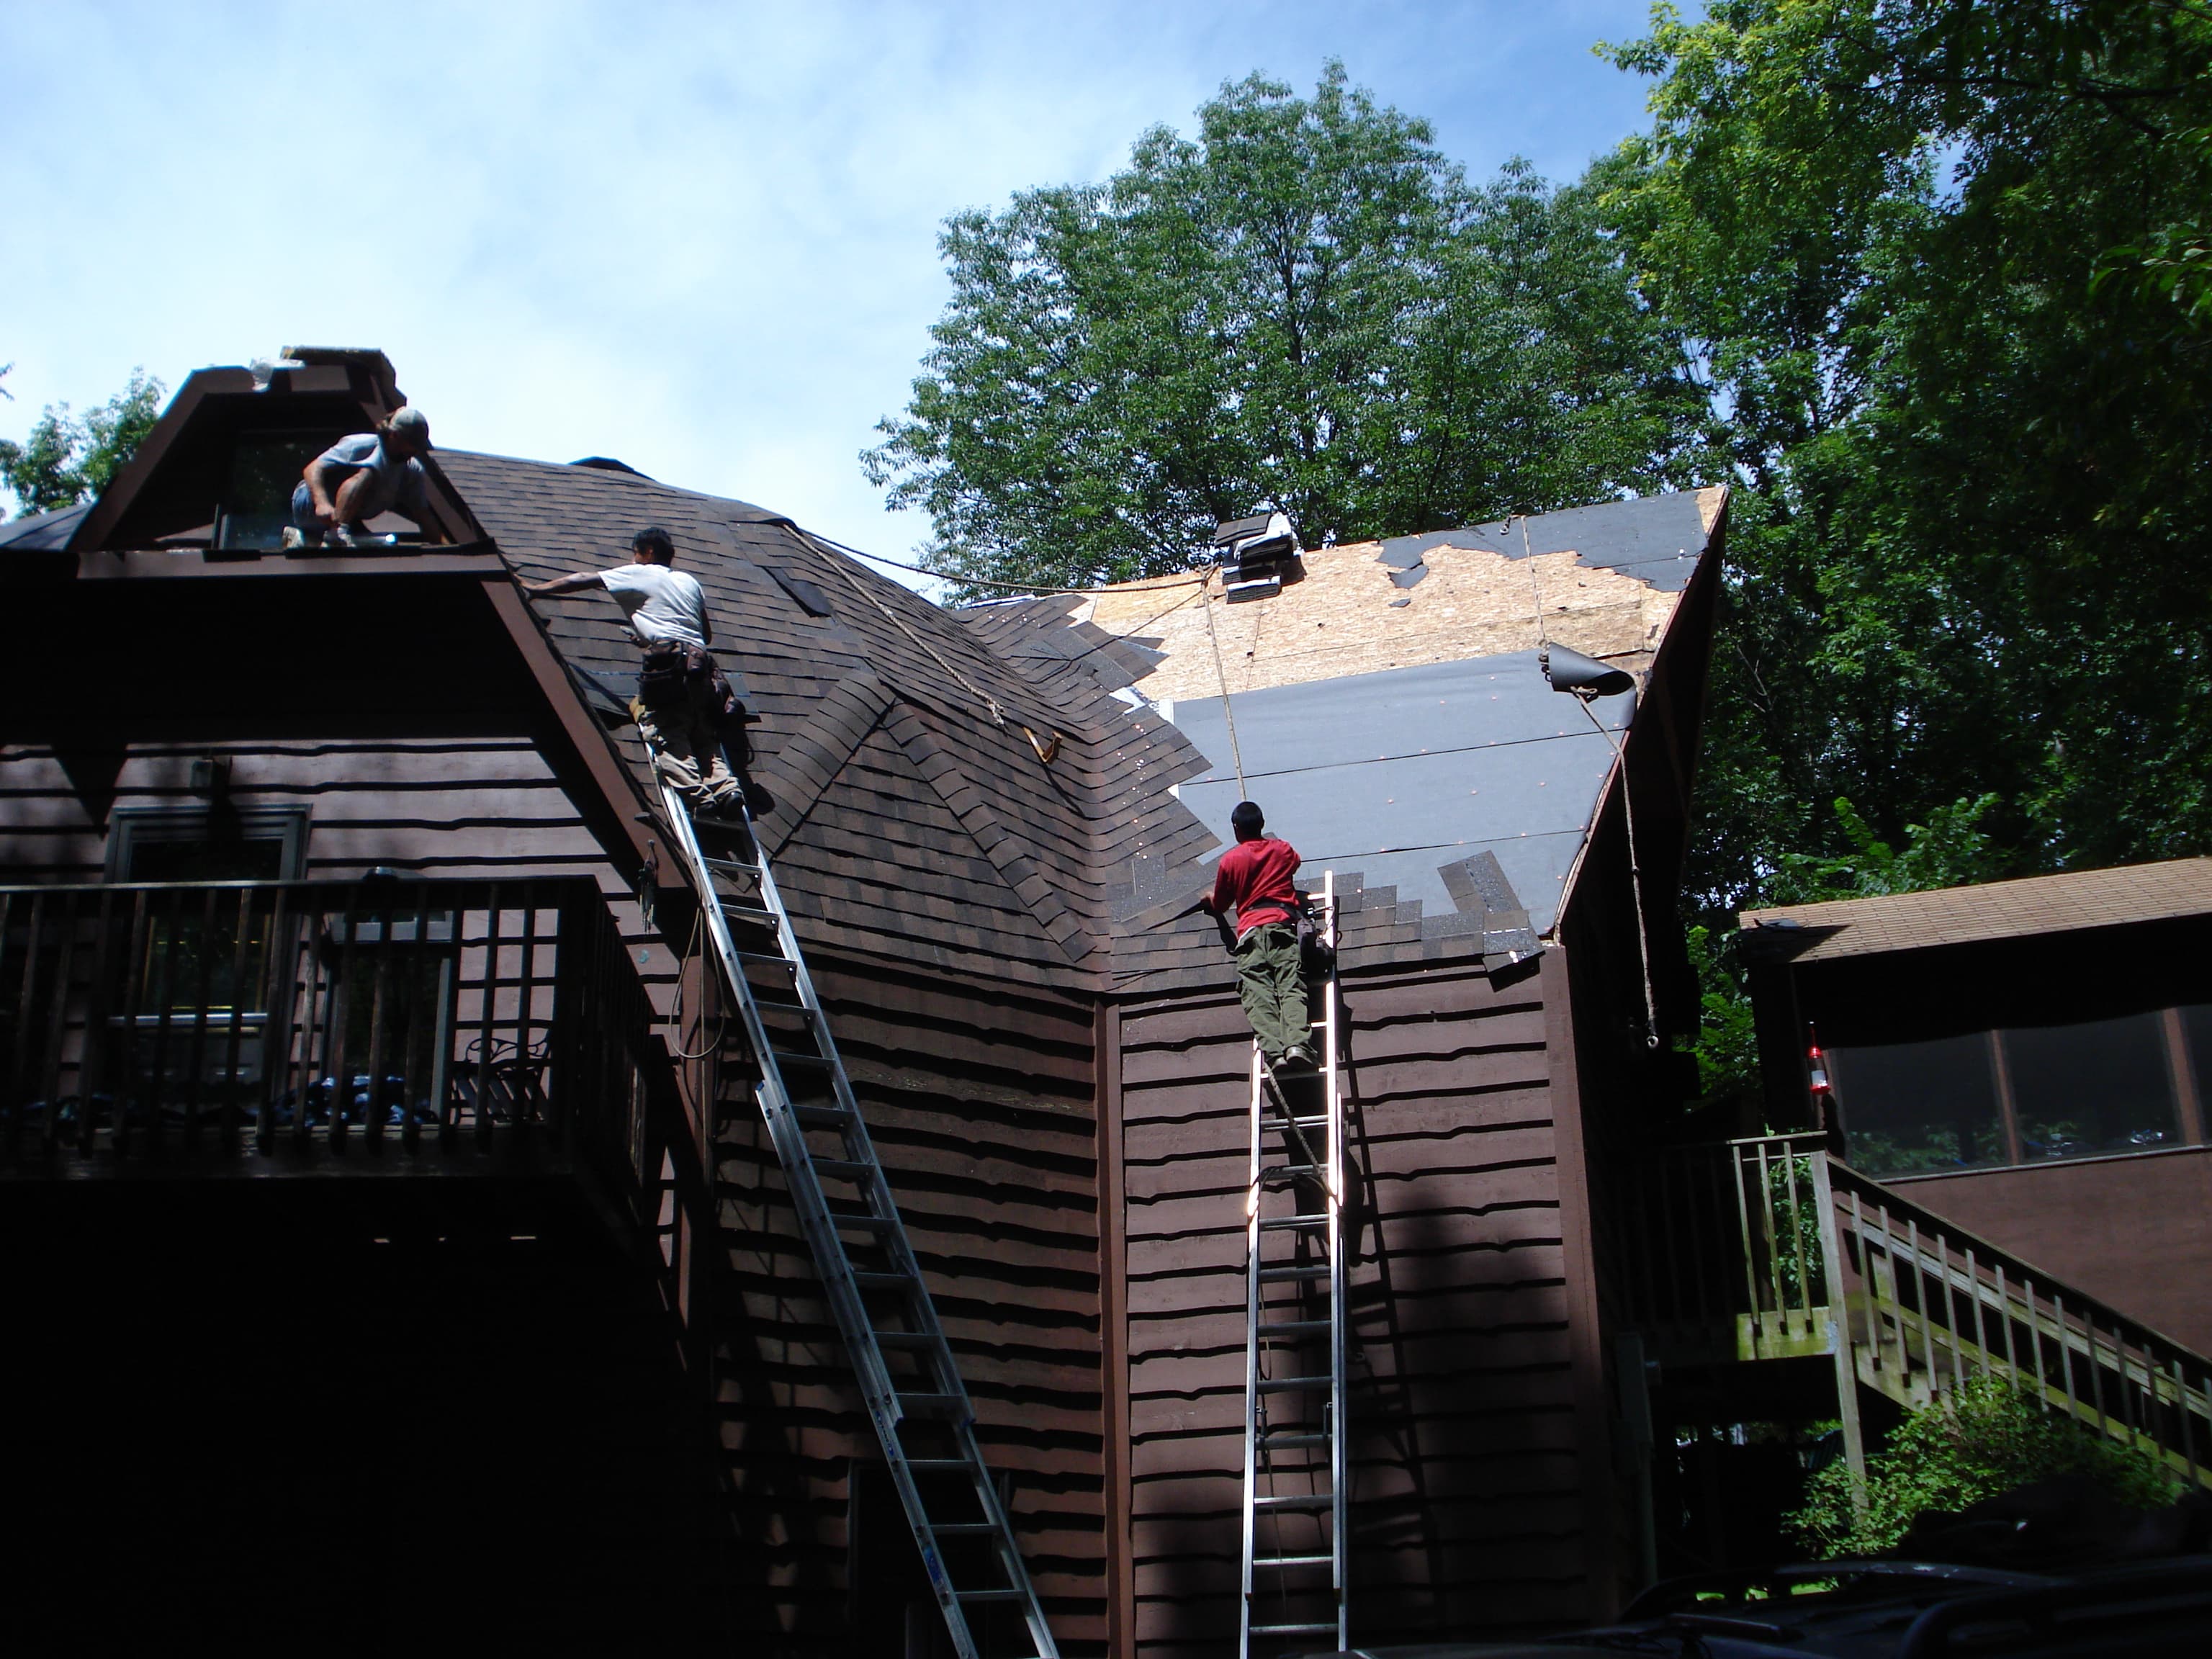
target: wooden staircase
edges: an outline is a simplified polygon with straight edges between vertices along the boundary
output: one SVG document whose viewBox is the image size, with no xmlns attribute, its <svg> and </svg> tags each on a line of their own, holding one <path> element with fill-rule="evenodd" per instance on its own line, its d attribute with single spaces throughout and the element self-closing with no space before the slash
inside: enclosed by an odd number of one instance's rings
<svg viewBox="0 0 2212 1659">
<path fill-rule="evenodd" d="M 1822 1135 L 1765 1136 L 1669 1152 L 1639 1194 L 1632 1223 L 1628 1316 L 1652 1357 L 1677 1366 L 1826 1357 L 1834 1364 L 1848 1458 L 1863 1473 L 1862 1389 L 1916 1410 L 1982 1376 L 2003 1381 L 2038 1405 L 2150 1455 L 2192 1486 L 2212 1488 L 2212 1361 L 1850 1170 L 1829 1152 Z"/>
</svg>

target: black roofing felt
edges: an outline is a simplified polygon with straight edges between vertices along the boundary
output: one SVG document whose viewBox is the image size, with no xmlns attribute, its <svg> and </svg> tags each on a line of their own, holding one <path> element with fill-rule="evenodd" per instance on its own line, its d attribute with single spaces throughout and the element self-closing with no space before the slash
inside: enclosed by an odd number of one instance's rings
<svg viewBox="0 0 2212 1659">
<path fill-rule="evenodd" d="M 1530 518 L 1394 538 L 1382 543 L 1381 558 L 1400 568 L 1418 562 L 1436 548 L 1453 547 L 1478 549 L 1512 557 L 1573 550 L 1584 568 L 1606 568 L 1632 575 L 1664 592 L 1680 592 L 1687 583 L 1707 539 L 1695 491 L 1686 491 L 1539 514 Z"/>
<path fill-rule="evenodd" d="M 1233 696 L 1234 749 L 1220 699 L 1189 699 L 1174 705 L 1175 723 L 1210 760 L 1209 770 L 1180 787 L 1180 798 L 1208 827 L 1224 837 L 1240 792 L 1233 762 L 1241 752 L 1245 789 L 1265 810 L 1270 829 L 1298 847 L 1310 878 L 1325 866 L 1361 872 L 1369 888 L 1392 884 L 1401 903 L 1417 899 L 1431 912 L 1457 908 L 1440 868 L 1484 849 L 1493 852 L 1538 932 L 1548 929 L 1614 753 L 1574 697 L 1550 690 L 1532 651 L 1272 688 Z M 1626 729 L 1633 696 L 1600 699 L 1591 709 L 1610 732 Z"/>
</svg>

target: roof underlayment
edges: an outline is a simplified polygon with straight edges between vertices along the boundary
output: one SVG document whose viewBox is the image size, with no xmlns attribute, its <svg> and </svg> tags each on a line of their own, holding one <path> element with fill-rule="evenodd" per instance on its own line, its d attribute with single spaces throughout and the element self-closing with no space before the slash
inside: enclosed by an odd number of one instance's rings
<svg viewBox="0 0 2212 1659">
<path fill-rule="evenodd" d="M 1588 714 L 1543 678 L 1536 648 L 1547 639 L 1645 678 L 1681 592 L 1709 542 L 1726 493 L 1711 489 L 1562 512 L 1497 526 L 1306 552 L 1300 574 L 1273 598 L 1229 605 L 1217 583 L 1152 581 L 1106 591 L 1077 607 L 1071 620 L 1121 637 L 1134 686 L 1206 756 L 1207 769 L 1180 782 L 1181 800 L 1226 843 L 1231 808 L 1246 793 L 1267 811 L 1270 830 L 1299 848 L 1309 881 L 1327 867 L 1395 890 L 1401 913 L 1418 900 L 1431 929 L 1455 915 L 1457 865 L 1485 852 L 1493 855 L 1536 932 L 1550 929 L 1613 761 L 1611 734 L 1626 731 L 1635 702 L 1630 694 L 1599 700 Z M 1411 587 L 1392 578 L 1421 569 Z"/>
</svg>

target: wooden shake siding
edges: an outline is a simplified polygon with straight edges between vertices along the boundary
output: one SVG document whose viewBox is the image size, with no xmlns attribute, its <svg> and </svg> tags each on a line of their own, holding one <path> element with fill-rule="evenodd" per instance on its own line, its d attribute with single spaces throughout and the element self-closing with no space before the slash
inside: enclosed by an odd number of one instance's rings
<svg viewBox="0 0 2212 1659">
<path fill-rule="evenodd" d="M 1352 1397 L 1354 1640 L 1410 1639 L 1578 1620 L 1589 1607 L 1569 1364 L 1558 1177 L 1540 980 L 1534 974 L 1501 989 L 1474 962 L 1347 977 L 1349 1139 L 1353 1170 Z M 1237 1632 L 1244 1341 L 1248 1028 L 1227 996 L 1206 994 L 1124 1005 L 1121 1022 L 1136 1650 L 1148 1656 L 1218 1654 Z"/>
<path fill-rule="evenodd" d="M 839 960 L 816 945 L 811 957 L 818 988 L 977 1413 L 979 1440 L 993 1468 L 1012 1474 L 1012 1504 L 1028 1564 L 1066 1654 L 1104 1652 L 1105 1592 L 1093 1008 L 1086 1000 Z M 771 1629 L 817 1643 L 834 1635 L 870 1585 L 848 1583 L 845 1549 L 848 1469 L 880 1457 L 748 1088 L 735 1043 L 723 1069 L 718 1167 L 725 1278 L 718 1302 L 718 1392 L 749 1594 L 763 1597 Z"/>
</svg>

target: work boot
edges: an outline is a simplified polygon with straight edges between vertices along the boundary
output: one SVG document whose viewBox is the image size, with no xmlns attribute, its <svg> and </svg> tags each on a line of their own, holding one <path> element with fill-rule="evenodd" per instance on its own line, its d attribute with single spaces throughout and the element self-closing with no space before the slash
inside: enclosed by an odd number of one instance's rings
<svg viewBox="0 0 2212 1659">
<path fill-rule="evenodd" d="M 351 548 L 356 545 L 356 539 L 349 526 L 341 523 L 334 525 L 323 534 L 324 545 Z"/>
<path fill-rule="evenodd" d="M 1312 1071 L 1317 1069 L 1318 1060 L 1310 1044 L 1298 1044 L 1285 1051 L 1275 1063 L 1279 1069 L 1295 1071 Z"/>
</svg>

